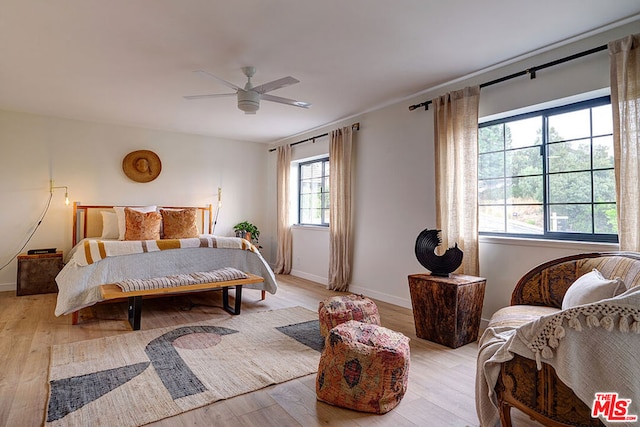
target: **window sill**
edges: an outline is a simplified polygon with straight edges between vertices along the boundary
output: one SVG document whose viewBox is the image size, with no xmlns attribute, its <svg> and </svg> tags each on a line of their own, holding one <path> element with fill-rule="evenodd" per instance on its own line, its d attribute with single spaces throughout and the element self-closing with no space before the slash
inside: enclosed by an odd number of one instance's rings
<svg viewBox="0 0 640 427">
<path fill-rule="evenodd" d="M 329 227 L 325 226 L 311 225 L 304 225 L 294 224 L 293 226 L 292 224 L 292 229 L 297 230 L 302 230 L 319 231 L 323 231 L 327 232 L 329 231 Z"/>
<path fill-rule="evenodd" d="M 534 239 L 507 237 L 495 236 L 481 236 L 479 238 L 479 243 L 486 243 L 513 246 L 523 246 L 547 248 L 578 250 L 603 251 L 618 251 L 620 246 L 616 243 L 591 242 L 579 241 L 552 240 L 540 239 Z"/>
</svg>

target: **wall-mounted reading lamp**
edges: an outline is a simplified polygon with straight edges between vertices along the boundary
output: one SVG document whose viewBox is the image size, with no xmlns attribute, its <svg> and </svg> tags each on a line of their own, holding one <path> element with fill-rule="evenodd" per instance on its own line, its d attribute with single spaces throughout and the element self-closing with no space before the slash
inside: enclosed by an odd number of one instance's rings
<svg viewBox="0 0 640 427">
<path fill-rule="evenodd" d="M 221 195 L 222 191 L 221 187 L 218 187 L 217 198 L 218 198 L 215 216 L 213 222 L 213 227 L 211 233 L 215 235 L 215 229 L 217 222 L 220 210 L 222 206 Z"/>
<path fill-rule="evenodd" d="M 60 189 L 64 188 L 65 190 L 65 203 L 67 206 L 69 205 L 68 188 L 67 186 L 54 186 L 54 181 L 52 180 L 50 180 L 50 193 L 52 194 L 55 188 L 56 189 Z"/>
</svg>

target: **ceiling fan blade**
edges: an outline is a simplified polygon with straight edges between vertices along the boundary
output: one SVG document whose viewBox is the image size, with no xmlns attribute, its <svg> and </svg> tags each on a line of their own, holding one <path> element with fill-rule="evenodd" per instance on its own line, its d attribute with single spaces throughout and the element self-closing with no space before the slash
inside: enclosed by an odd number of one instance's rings
<svg viewBox="0 0 640 427">
<path fill-rule="evenodd" d="M 310 108 L 312 104 L 306 102 L 293 100 L 291 99 L 275 96 L 267 94 L 263 94 L 260 99 L 264 100 L 284 104 L 295 106 L 303 108 Z"/>
<path fill-rule="evenodd" d="M 203 70 L 197 70 L 193 72 L 203 74 L 216 80 L 222 84 L 228 87 L 236 90 L 241 89 L 240 87 L 223 79 Z"/>
<path fill-rule="evenodd" d="M 290 76 L 279 79 L 254 87 L 253 90 L 261 94 L 262 94 L 278 89 L 289 86 L 300 82 L 296 79 Z"/>
<path fill-rule="evenodd" d="M 213 94 L 193 95 L 183 96 L 183 98 L 190 100 L 199 99 L 212 98 L 225 97 L 232 96 L 236 96 L 236 93 L 227 93 L 223 94 Z"/>
</svg>

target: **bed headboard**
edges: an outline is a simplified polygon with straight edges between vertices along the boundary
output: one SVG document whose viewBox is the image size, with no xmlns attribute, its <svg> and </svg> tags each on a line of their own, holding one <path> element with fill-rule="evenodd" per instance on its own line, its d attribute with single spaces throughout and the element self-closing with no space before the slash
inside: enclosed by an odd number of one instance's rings
<svg viewBox="0 0 640 427">
<path fill-rule="evenodd" d="M 81 239 L 91 237 L 97 237 L 101 236 L 102 228 L 102 211 L 108 211 L 113 212 L 113 205 L 82 205 L 78 202 L 74 202 L 73 207 L 72 246 L 75 246 Z M 212 204 L 204 207 L 196 207 L 197 212 L 198 232 L 205 234 L 211 234 L 213 217 L 212 214 Z M 184 209 L 189 207 L 169 206 L 159 206 L 160 208 L 175 209 Z"/>
</svg>

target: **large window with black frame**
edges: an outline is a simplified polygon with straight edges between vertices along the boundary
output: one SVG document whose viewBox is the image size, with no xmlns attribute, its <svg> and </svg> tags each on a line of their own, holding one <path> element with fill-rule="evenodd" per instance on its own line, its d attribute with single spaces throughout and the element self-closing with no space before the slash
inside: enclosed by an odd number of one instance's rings
<svg viewBox="0 0 640 427">
<path fill-rule="evenodd" d="M 585 241 L 617 242 L 617 219 L 614 168 L 612 113 L 609 96 L 518 115 L 484 123 L 479 126 L 478 185 L 479 229 L 481 234 L 534 238 Z"/>
</svg>

